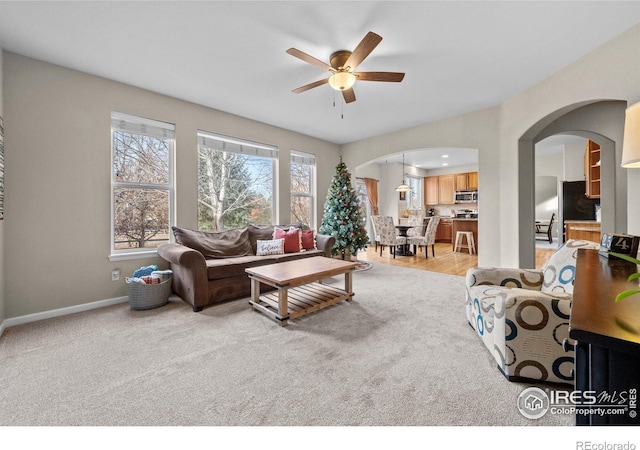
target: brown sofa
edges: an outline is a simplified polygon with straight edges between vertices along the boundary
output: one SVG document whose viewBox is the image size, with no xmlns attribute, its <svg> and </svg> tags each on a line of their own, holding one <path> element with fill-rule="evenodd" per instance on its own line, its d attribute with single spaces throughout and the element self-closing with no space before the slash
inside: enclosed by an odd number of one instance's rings
<svg viewBox="0 0 640 450">
<path fill-rule="evenodd" d="M 256 256 L 257 240 L 270 240 L 273 236 L 274 226 L 247 225 L 249 226 L 220 233 L 208 233 L 173 227 L 176 243 L 162 244 L 158 249 L 158 255 L 168 262 L 173 273 L 172 290 L 197 312 L 208 306 L 228 300 L 250 295 L 250 280 L 245 272 L 245 268 L 315 256 L 331 257 L 331 251 L 336 239 L 332 236 L 315 234 L 315 249 L 274 255 Z M 278 227 L 288 229 L 291 225 Z"/>
</svg>

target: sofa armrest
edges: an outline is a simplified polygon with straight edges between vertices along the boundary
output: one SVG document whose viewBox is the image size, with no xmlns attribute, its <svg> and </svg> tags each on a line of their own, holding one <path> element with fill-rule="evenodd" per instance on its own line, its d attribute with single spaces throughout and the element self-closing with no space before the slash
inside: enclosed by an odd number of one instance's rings
<svg viewBox="0 0 640 450">
<path fill-rule="evenodd" d="M 544 277 L 542 270 L 532 269 L 506 268 L 480 267 L 475 267 L 468 270 L 466 276 L 466 286 L 469 287 L 479 285 L 487 285 L 504 286 L 531 290 L 540 291 L 542 286 Z"/>
<path fill-rule="evenodd" d="M 316 245 L 317 249 L 323 251 L 325 257 L 332 257 L 332 249 L 335 244 L 335 237 L 327 235 L 320 234 L 316 234 Z"/>
<path fill-rule="evenodd" d="M 567 383 L 573 383 L 574 354 L 573 350 L 575 342 L 569 336 L 569 324 L 572 300 L 572 295 L 562 292 L 552 292 L 546 293 L 521 289 L 509 289 L 505 299 L 504 319 L 499 322 L 504 328 L 495 336 L 494 347 L 502 348 L 508 362 L 516 361 L 511 367 L 503 369 L 511 376 L 517 378 L 526 375 L 527 371 L 531 370 L 545 381 Z M 514 357 L 508 357 L 512 352 Z"/>
<path fill-rule="evenodd" d="M 174 243 L 162 244 L 158 249 L 158 255 L 162 258 L 170 263 L 170 267 L 173 272 L 172 283 L 172 287 L 174 292 L 193 307 L 194 311 L 200 311 L 207 302 L 208 296 L 208 285 L 207 268 L 205 258 L 200 252 L 185 246 Z"/>
</svg>

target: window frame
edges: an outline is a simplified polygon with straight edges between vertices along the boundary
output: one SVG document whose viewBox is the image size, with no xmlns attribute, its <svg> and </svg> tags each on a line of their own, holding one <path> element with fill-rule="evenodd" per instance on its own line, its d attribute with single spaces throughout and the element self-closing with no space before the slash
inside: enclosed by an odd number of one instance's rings
<svg viewBox="0 0 640 450">
<path fill-rule="evenodd" d="M 316 227 L 316 208 L 317 188 L 316 184 L 317 174 L 317 167 L 315 155 L 297 150 L 291 150 L 290 155 L 290 162 L 289 166 L 290 170 L 290 175 L 289 179 L 290 185 L 290 197 L 289 201 L 291 222 L 293 223 L 292 211 L 291 210 L 292 201 L 294 197 L 305 198 L 311 199 L 310 214 L 308 226 L 314 230 Z M 291 165 L 294 163 L 306 165 L 310 167 L 309 176 L 309 187 L 310 191 L 305 193 L 299 192 L 293 192 L 291 181 Z"/>
<path fill-rule="evenodd" d="M 175 131 L 175 125 L 170 123 L 128 114 L 112 111 L 111 116 L 110 141 L 110 175 L 110 247 L 109 260 L 113 262 L 127 260 L 140 259 L 157 255 L 157 247 L 116 249 L 115 242 L 115 190 L 121 188 L 168 191 L 169 222 L 168 226 L 169 234 L 167 242 L 175 242 L 170 231 L 172 226 L 176 224 L 175 216 L 176 212 L 175 201 L 175 150 L 176 146 Z M 123 131 L 132 134 L 139 134 L 161 139 L 169 139 L 168 172 L 167 183 L 145 183 L 122 181 L 115 181 L 114 170 L 114 135 L 115 131 Z"/>
<path fill-rule="evenodd" d="M 416 201 L 419 205 L 414 205 L 412 200 L 407 201 L 407 209 L 413 209 L 413 210 L 422 208 L 423 206 L 422 191 L 423 193 L 422 184 L 422 179 L 419 177 L 408 175 L 406 176 L 407 184 L 411 187 L 411 191 L 409 199 L 411 199 L 414 192 L 416 193 Z"/>
<path fill-rule="evenodd" d="M 271 145 L 229 136 L 201 129 L 197 129 L 197 152 L 203 147 L 218 151 L 224 151 L 236 153 L 250 157 L 254 157 L 267 158 L 271 160 L 272 169 L 271 192 L 272 199 L 271 210 L 271 223 L 276 223 L 278 203 L 278 174 L 279 154 L 278 147 Z M 197 158 L 198 170 L 200 162 L 198 154 Z M 199 219 L 197 219 L 197 228 L 200 229 Z M 199 188 L 197 185 L 198 196 L 199 197 Z M 199 182 L 198 176 L 195 183 Z"/>
</svg>

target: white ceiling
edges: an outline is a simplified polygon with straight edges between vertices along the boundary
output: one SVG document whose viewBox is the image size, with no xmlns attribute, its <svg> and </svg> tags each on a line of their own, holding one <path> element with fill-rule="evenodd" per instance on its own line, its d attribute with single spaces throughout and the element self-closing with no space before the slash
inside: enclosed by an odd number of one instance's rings
<svg viewBox="0 0 640 450">
<path fill-rule="evenodd" d="M 586 1 L 438 2 L 434 1 L 354 2 L 304 1 L 287 2 L 207 1 L 18 2 L 0 1 L 0 46 L 7 50 L 144 88 L 340 144 L 469 112 L 498 104 L 532 86 L 640 21 L 640 2 Z M 362 71 L 406 71 L 403 83 L 357 82 L 354 88 L 358 101 L 344 106 L 339 99 L 333 107 L 334 93 L 328 84 L 297 95 L 291 89 L 327 77 L 325 72 L 285 53 L 292 46 L 328 63 L 330 53 L 342 49 L 352 50 L 369 30 L 380 34 L 384 40 L 358 68 Z"/>
</svg>

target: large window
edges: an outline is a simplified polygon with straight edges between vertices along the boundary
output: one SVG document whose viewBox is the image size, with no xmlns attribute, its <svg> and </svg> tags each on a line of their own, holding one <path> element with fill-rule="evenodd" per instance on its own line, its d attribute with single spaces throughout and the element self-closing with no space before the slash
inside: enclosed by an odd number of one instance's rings
<svg viewBox="0 0 640 450">
<path fill-rule="evenodd" d="M 407 184 L 411 187 L 411 191 L 408 193 L 407 200 L 407 209 L 419 209 L 423 207 L 422 194 L 421 179 L 416 177 L 407 176 L 406 179 Z"/>
<path fill-rule="evenodd" d="M 314 193 L 315 189 L 314 185 L 315 159 L 314 155 L 309 154 L 297 151 L 291 151 L 291 157 L 290 168 L 291 178 L 290 182 L 291 188 L 291 224 L 299 221 L 314 228 Z"/>
<path fill-rule="evenodd" d="M 173 221 L 173 179 L 174 125 L 166 123 L 119 113 L 112 113 L 111 121 L 112 143 L 112 174 L 111 178 L 112 212 L 111 252 L 113 257 L 120 254 L 149 251 L 163 243 L 169 242 L 169 231 Z"/>
<path fill-rule="evenodd" d="M 205 231 L 219 231 L 244 226 L 248 223 L 265 224 L 275 223 L 274 195 L 275 169 L 278 153 L 275 147 L 202 131 L 198 131 L 198 229 Z"/>
</svg>

